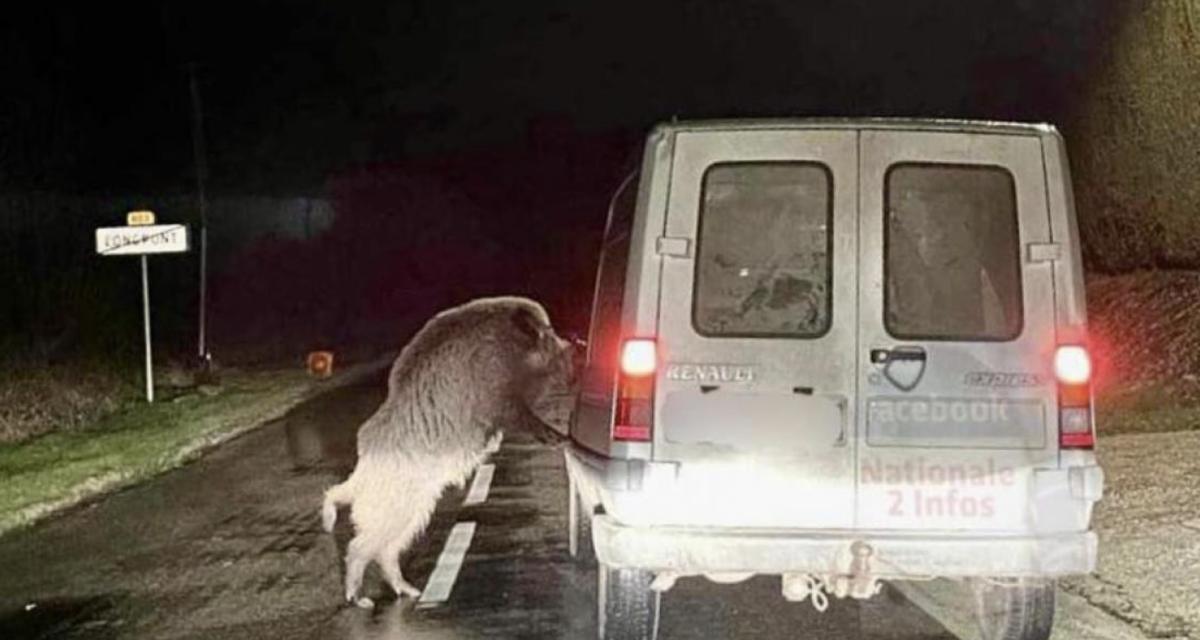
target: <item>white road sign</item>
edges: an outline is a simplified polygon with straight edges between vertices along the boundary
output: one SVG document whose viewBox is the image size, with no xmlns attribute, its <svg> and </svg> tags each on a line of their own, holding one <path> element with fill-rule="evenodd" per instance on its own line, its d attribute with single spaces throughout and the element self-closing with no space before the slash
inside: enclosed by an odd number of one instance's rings
<svg viewBox="0 0 1200 640">
<path fill-rule="evenodd" d="M 189 248 L 188 228 L 184 225 L 174 224 L 157 225 L 96 228 L 96 253 L 107 256 L 136 255 L 188 252 Z"/>
</svg>

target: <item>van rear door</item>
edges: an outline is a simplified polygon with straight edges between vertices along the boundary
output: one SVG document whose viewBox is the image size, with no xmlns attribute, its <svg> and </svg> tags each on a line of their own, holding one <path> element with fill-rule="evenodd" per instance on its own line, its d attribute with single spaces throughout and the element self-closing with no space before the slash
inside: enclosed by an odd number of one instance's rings
<svg viewBox="0 0 1200 640">
<path fill-rule="evenodd" d="M 860 303 L 858 446 L 858 497 L 856 525 L 864 528 L 1026 531 L 1032 528 L 1031 469 L 1057 464 L 1056 385 L 1051 370 L 1055 333 L 1051 262 L 1033 261 L 1035 244 L 1051 242 L 1041 144 L 1036 135 L 863 130 L 860 145 Z"/>
<path fill-rule="evenodd" d="M 676 136 L 665 237 L 657 242 L 663 257 L 658 344 L 662 362 L 656 381 L 654 459 L 678 462 L 678 495 L 664 502 L 663 521 L 753 526 L 848 527 L 854 521 L 854 438 L 855 405 L 857 132 L 850 130 L 681 130 Z"/>
</svg>

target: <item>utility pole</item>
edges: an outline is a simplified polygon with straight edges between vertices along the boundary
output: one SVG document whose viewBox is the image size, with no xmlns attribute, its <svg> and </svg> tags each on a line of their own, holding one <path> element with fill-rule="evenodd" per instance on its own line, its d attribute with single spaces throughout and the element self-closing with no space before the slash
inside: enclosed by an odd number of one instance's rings
<svg viewBox="0 0 1200 640">
<path fill-rule="evenodd" d="M 197 353 L 201 367 L 207 369 L 211 359 L 207 343 L 207 209 L 206 190 L 207 168 L 204 142 L 203 119 L 196 65 L 193 61 L 189 66 L 189 78 L 192 113 L 192 128 L 193 148 L 200 222 L 199 237 L 199 283 L 198 340 Z"/>
</svg>

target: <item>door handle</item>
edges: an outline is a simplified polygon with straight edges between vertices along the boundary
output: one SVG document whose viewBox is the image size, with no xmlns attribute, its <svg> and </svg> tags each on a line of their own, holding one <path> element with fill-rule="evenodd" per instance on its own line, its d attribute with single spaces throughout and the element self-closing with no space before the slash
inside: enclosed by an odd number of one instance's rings
<svg viewBox="0 0 1200 640">
<path fill-rule="evenodd" d="M 890 349 L 882 348 L 875 348 L 870 350 L 870 361 L 875 364 L 884 364 L 893 361 L 918 361 L 922 362 L 926 361 L 927 357 L 926 351 L 921 346 L 901 346 Z"/>
<path fill-rule="evenodd" d="M 847 445 L 847 422 L 849 418 L 847 408 L 848 402 L 845 396 L 838 396 L 836 401 L 839 411 L 840 420 L 839 421 L 839 432 L 833 446 L 838 447 L 843 447 Z"/>
<path fill-rule="evenodd" d="M 872 349 L 870 353 L 871 361 L 881 369 L 883 376 L 897 388 L 905 392 L 913 390 L 920 381 L 925 371 L 927 364 L 927 355 L 925 349 L 919 346 L 906 345 L 887 349 L 880 348 Z"/>
</svg>

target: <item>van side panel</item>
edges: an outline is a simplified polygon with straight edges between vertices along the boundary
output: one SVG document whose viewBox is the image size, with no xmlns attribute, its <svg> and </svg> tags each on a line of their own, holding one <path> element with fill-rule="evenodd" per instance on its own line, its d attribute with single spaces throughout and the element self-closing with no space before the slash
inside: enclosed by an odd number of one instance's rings
<svg viewBox="0 0 1200 640">
<path fill-rule="evenodd" d="M 633 229 L 625 293 L 621 317 L 621 338 L 652 337 L 658 335 L 661 259 L 657 251 L 657 241 L 665 225 L 666 208 L 670 188 L 675 136 L 656 129 L 650 138 L 643 161 L 643 176 L 639 188 L 637 212 Z M 652 443 L 613 442 L 610 448 L 610 457 L 629 459 L 649 459 L 652 455 Z"/>
<path fill-rule="evenodd" d="M 671 179 L 674 136 L 656 132 L 648 145 L 643 163 L 643 176 L 639 191 L 637 213 L 633 231 L 622 317 L 622 337 L 654 337 L 658 331 L 658 312 L 662 258 L 658 255 L 656 243 L 665 226 L 665 215 Z"/>
<path fill-rule="evenodd" d="M 628 255 L 619 328 L 613 329 L 622 337 L 639 335 L 652 336 L 657 332 L 658 283 L 661 259 L 655 253 L 655 241 L 664 225 L 664 213 L 670 181 L 672 137 L 658 128 L 648 138 L 644 151 L 634 219 Z M 612 442 L 611 425 L 613 416 L 617 354 L 594 354 L 583 371 L 579 401 L 571 430 L 571 437 L 585 449 L 605 457 L 645 459 L 651 456 L 651 444 Z M 598 306 L 594 300 L 593 309 Z"/>
<path fill-rule="evenodd" d="M 1047 181 L 1049 203 L 1051 214 L 1051 239 L 1063 247 L 1061 259 L 1056 262 L 1054 268 L 1057 319 L 1060 326 L 1086 328 L 1086 311 L 1085 288 L 1081 247 L 1069 167 L 1065 151 L 1064 141 L 1056 131 L 1041 140 Z"/>
<path fill-rule="evenodd" d="M 1086 291 L 1080 237 L 1073 193 L 1073 188 L 1065 142 L 1059 132 L 1050 127 L 1041 139 L 1048 186 L 1048 198 L 1051 214 L 1051 235 L 1053 242 L 1062 246 L 1060 259 L 1054 262 L 1055 310 L 1057 322 L 1058 343 L 1087 340 Z M 1098 470 L 1095 453 L 1091 449 L 1060 450 L 1060 467 L 1090 467 Z M 1099 495 L 1103 487 L 1097 486 L 1089 494 Z M 1091 501 L 1086 504 L 1087 515 L 1090 519 Z"/>
</svg>

